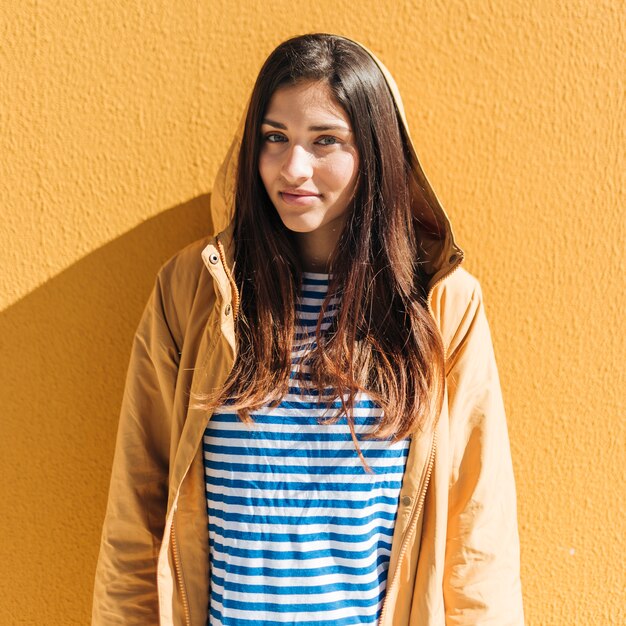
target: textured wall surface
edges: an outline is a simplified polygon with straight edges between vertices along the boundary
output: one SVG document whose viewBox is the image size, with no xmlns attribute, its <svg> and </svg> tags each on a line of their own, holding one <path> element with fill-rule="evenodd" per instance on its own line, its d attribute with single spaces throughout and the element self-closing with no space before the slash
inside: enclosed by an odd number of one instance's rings
<svg viewBox="0 0 626 626">
<path fill-rule="evenodd" d="M 362 41 L 382 58 L 398 82 L 424 167 L 449 213 L 468 268 L 483 284 L 505 398 L 518 488 L 525 607 L 529 625 L 624 624 L 624 460 L 624 189 L 624 4 L 616 1 L 487 0 L 434 2 L 371 1 L 322 0 L 294 11 L 293 1 L 203 2 L 25 2 L 0 6 L 0 208 L 0 360 L 2 515 L 0 519 L 0 624 L 86 624 L 89 618 L 92 584 L 124 377 L 132 336 L 158 266 L 176 250 L 211 229 L 207 202 L 215 174 L 261 63 L 275 45 L 292 34 L 314 31 L 338 32 Z"/>
</svg>

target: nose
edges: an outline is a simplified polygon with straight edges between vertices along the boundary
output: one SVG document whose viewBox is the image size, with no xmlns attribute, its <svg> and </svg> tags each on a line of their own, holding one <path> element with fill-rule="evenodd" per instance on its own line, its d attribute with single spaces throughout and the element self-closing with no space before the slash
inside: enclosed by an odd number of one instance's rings
<svg viewBox="0 0 626 626">
<path fill-rule="evenodd" d="M 296 184 L 296 181 L 306 180 L 312 176 L 313 169 L 312 167 L 311 156 L 306 149 L 296 144 L 286 151 L 283 163 L 282 162 L 281 173 L 283 177 L 288 184 Z"/>
</svg>

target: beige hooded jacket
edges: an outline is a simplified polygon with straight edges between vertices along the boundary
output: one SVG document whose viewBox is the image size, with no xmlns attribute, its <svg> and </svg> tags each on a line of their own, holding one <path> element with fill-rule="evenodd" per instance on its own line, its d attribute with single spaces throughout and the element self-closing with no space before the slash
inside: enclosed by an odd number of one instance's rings
<svg viewBox="0 0 626 626">
<path fill-rule="evenodd" d="M 219 172 L 212 196 L 212 214 L 219 234 L 195 241 L 162 265 L 135 335 L 124 391 L 107 508 L 95 581 L 92 625 L 114 625 L 205 626 L 209 599 L 209 545 L 201 442 L 208 416 L 190 405 L 190 391 L 201 392 L 222 385 L 236 360 L 234 319 L 238 311 L 238 291 L 232 276 L 234 246 L 232 217 L 236 161 L 246 112 Z M 440 329 L 446 352 L 446 388 L 443 408 L 434 431 L 413 438 L 405 470 L 393 540 L 386 595 L 379 626 L 487 625 L 518 626 L 524 623 L 519 569 L 519 545 L 514 480 L 503 400 L 481 289 L 477 279 L 460 266 L 464 253 L 455 242 L 449 219 L 428 183 L 412 146 L 413 189 L 422 189 L 420 220 L 438 235 L 424 235 L 421 242 L 429 275 L 428 308 Z M 404 125 L 406 121 L 397 85 L 382 63 L 366 48 L 383 71 Z"/>
</svg>

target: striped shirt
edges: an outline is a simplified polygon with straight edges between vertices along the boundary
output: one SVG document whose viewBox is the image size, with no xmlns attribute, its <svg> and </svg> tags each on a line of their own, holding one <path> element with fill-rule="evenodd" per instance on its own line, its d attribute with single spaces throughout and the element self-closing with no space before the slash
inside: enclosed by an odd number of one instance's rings
<svg viewBox="0 0 626 626">
<path fill-rule="evenodd" d="M 329 274 L 305 272 L 297 304 L 297 324 L 292 355 L 292 368 L 289 391 L 278 407 L 266 407 L 251 414 L 255 424 L 245 425 L 228 407 L 228 401 L 216 410 L 207 425 L 203 441 L 211 568 L 208 624 L 215 625 L 261 626 L 271 625 L 340 626 L 377 623 L 384 599 L 393 531 L 409 442 L 408 438 L 390 446 L 389 440 L 365 440 L 361 438 L 382 415 L 382 410 L 363 392 L 355 397 L 355 427 L 360 447 L 374 473 L 367 474 L 356 452 L 345 416 L 333 425 L 319 424 L 318 417 L 334 415 L 342 403 L 332 388 L 325 390 L 334 400 L 330 412 L 314 390 L 301 388 L 301 382 L 308 374 L 306 354 L 315 344 L 315 327 L 329 283 Z M 327 329 L 339 304 L 335 296 L 321 329 Z"/>
</svg>

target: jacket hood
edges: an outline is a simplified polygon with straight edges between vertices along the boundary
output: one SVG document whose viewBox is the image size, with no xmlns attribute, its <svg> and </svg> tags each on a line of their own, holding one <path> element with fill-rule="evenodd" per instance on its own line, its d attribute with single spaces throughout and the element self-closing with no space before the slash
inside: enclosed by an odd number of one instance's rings
<svg viewBox="0 0 626 626">
<path fill-rule="evenodd" d="M 358 41 L 343 37 L 359 45 L 369 54 L 379 67 L 385 78 L 393 98 L 400 123 L 404 126 L 409 142 L 411 165 L 410 188 L 412 208 L 421 225 L 418 235 L 418 245 L 424 262 L 423 269 L 429 277 L 428 287 L 432 287 L 437 281 L 460 263 L 464 256 L 464 252 L 456 243 L 449 218 L 431 186 L 419 161 L 413 140 L 410 133 L 402 101 L 398 87 L 390 72 L 374 53 Z M 234 205 L 237 162 L 250 100 L 249 97 L 228 151 L 218 171 L 211 197 L 210 207 L 214 228 L 225 247 L 228 270 L 233 268 L 234 249 L 232 245 Z"/>
</svg>

